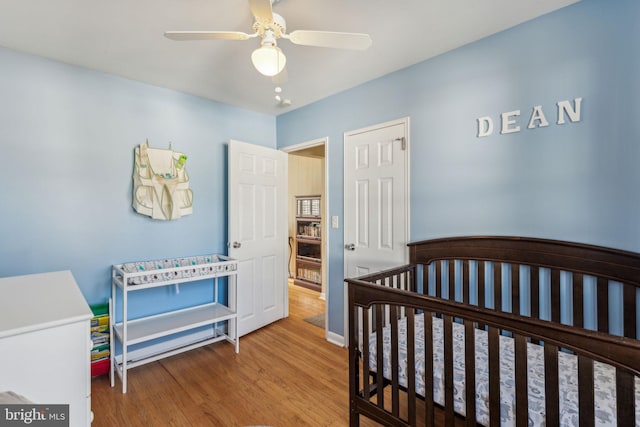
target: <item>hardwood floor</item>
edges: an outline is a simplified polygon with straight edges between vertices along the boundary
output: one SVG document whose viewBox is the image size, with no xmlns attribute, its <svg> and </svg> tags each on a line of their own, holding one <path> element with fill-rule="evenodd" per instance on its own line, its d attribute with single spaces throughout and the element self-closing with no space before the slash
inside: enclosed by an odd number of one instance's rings
<svg viewBox="0 0 640 427">
<path fill-rule="evenodd" d="M 241 338 L 239 354 L 235 354 L 233 345 L 221 342 L 132 369 L 129 373 L 127 394 L 122 395 L 120 381 L 116 379 L 116 387 L 111 388 L 108 377 L 95 378 L 92 383 L 92 408 L 95 418 L 92 426 L 233 426 L 266 425 L 281 427 L 292 426 L 348 426 L 348 375 L 347 350 L 327 342 L 324 338 L 324 330 L 305 322 L 304 318 L 324 311 L 324 301 L 320 300 L 317 292 L 289 285 L 290 313 L 289 317 Z M 360 425 L 371 426 L 376 424 L 366 420 Z"/>
</svg>

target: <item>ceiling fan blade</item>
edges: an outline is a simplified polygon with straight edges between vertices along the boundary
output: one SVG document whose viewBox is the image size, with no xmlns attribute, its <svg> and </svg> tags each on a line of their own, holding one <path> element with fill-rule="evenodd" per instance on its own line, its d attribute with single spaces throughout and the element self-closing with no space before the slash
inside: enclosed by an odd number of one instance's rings
<svg viewBox="0 0 640 427">
<path fill-rule="evenodd" d="M 252 13 L 257 21 L 268 23 L 273 22 L 273 18 L 272 5 L 271 0 L 249 0 L 249 5 Z"/>
<path fill-rule="evenodd" d="M 247 34 L 242 32 L 228 31 L 168 31 L 164 33 L 167 38 L 178 41 L 201 40 L 245 40 L 257 36 L 257 34 Z"/>
<path fill-rule="evenodd" d="M 371 37 L 367 34 L 359 33 L 331 32 L 327 31 L 319 31 L 297 30 L 284 37 L 289 39 L 292 43 L 301 45 L 336 48 L 356 50 L 366 50 L 372 43 Z"/>
</svg>

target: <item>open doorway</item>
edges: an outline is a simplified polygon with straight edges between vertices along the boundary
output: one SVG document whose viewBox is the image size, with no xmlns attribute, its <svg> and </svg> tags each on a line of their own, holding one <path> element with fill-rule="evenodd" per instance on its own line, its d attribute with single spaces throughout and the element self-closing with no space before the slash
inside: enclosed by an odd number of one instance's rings
<svg viewBox="0 0 640 427">
<path fill-rule="evenodd" d="M 326 334 L 326 322 L 327 270 L 327 217 L 328 213 L 327 180 L 325 153 L 327 137 L 284 148 L 289 155 L 288 164 L 288 196 L 289 212 L 288 217 L 289 261 L 288 265 L 289 279 L 289 314 L 300 313 L 301 317 L 309 322 L 324 329 Z"/>
</svg>

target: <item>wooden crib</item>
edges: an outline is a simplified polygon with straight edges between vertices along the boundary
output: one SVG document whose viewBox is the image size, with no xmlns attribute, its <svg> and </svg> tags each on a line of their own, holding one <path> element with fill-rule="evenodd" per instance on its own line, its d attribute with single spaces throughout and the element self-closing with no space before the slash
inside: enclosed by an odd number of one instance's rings
<svg viewBox="0 0 640 427">
<path fill-rule="evenodd" d="M 637 307 L 640 296 L 640 254 L 583 244 L 531 238 L 474 236 L 439 239 L 409 244 L 410 264 L 378 273 L 346 280 L 348 286 L 350 393 L 350 424 L 357 427 L 361 414 L 385 425 L 434 425 L 434 408 L 443 413 L 447 427 L 463 421 L 467 426 L 594 425 L 640 426 L 640 343 L 637 331 L 640 318 Z"/>
</svg>

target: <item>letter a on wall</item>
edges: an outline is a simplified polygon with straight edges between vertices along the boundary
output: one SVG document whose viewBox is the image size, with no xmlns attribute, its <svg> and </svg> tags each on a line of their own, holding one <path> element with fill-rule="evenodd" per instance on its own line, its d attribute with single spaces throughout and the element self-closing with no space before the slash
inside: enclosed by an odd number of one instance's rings
<svg viewBox="0 0 640 427">
<path fill-rule="evenodd" d="M 192 202 L 193 196 L 192 191 L 189 187 L 189 179 L 185 165 L 187 157 L 184 153 L 173 151 L 171 147 L 167 149 L 150 148 L 146 142 L 135 148 L 135 155 L 133 179 L 134 183 L 133 190 L 133 207 L 136 212 L 161 220 L 173 220 L 192 213 Z"/>
</svg>

